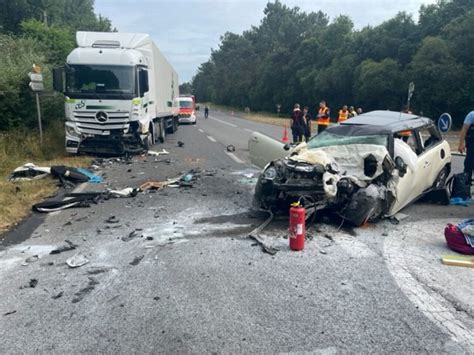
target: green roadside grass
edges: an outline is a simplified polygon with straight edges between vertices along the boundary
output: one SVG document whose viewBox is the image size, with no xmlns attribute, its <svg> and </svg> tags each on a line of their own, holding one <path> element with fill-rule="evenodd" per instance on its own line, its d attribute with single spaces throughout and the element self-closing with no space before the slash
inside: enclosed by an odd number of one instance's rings
<svg viewBox="0 0 474 355">
<path fill-rule="evenodd" d="M 21 129 L 14 131 L 0 133 L 0 234 L 12 228 L 30 213 L 32 205 L 54 195 L 58 188 L 56 181 L 49 177 L 38 180 L 19 182 L 8 182 L 8 177 L 15 168 L 26 163 L 33 163 L 38 166 L 64 165 L 78 167 L 84 167 L 90 165 L 91 157 L 78 157 L 69 155 L 65 152 L 64 143 L 64 125 L 59 123 L 47 128 L 44 133 L 44 141 L 43 148 L 40 147 L 39 136 L 38 132 Z"/>
</svg>

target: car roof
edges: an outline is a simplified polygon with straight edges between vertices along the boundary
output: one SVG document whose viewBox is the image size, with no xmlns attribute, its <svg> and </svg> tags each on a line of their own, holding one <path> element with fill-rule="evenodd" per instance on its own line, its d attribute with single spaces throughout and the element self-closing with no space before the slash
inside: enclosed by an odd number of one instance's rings
<svg viewBox="0 0 474 355">
<path fill-rule="evenodd" d="M 391 111 L 385 111 L 380 110 L 376 111 L 367 112 L 349 119 L 341 123 L 341 125 L 348 126 L 360 125 L 381 126 L 393 132 L 399 132 L 405 130 L 411 130 L 433 124 L 431 119 L 413 114 L 409 114 Z"/>
<path fill-rule="evenodd" d="M 192 98 L 190 97 L 179 97 L 178 100 L 181 101 L 186 101 L 193 102 Z"/>
</svg>

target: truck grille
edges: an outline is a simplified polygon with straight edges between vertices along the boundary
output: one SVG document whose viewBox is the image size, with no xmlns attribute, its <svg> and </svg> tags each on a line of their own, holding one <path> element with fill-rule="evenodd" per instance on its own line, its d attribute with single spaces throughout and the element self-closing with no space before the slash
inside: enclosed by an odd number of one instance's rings
<svg viewBox="0 0 474 355">
<path fill-rule="evenodd" d="M 122 131 L 129 128 L 129 112 L 120 112 L 102 111 L 107 115 L 107 119 L 103 122 L 101 122 L 96 118 L 98 111 L 73 111 L 74 118 L 74 122 L 76 123 L 78 129 L 81 133 L 101 135 L 106 134 L 111 134 L 109 132 L 113 130 L 117 130 Z"/>
</svg>

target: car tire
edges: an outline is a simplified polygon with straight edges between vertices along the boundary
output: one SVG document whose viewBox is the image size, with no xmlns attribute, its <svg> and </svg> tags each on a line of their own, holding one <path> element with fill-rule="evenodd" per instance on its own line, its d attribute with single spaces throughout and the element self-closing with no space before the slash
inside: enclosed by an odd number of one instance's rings
<svg viewBox="0 0 474 355">
<path fill-rule="evenodd" d="M 438 175 L 438 176 L 433 184 L 433 189 L 435 190 L 439 190 L 445 188 L 446 188 L 446 183 L 448 179 L 450 173 L 450 169 L 449 166 L 445 166 L 440 172 Z"/>
<path fill-rule="evenodd" d="M 450 168 L 447 164 L 440 172 L 438 176 L 433 184 L 431 191 L 427 193 L 425 199 L 432 202 L 444 205 L 449 205 L 450 201 L 450 193 L 447 185 L 447 181 L 450 173 Z"/>
</svg>

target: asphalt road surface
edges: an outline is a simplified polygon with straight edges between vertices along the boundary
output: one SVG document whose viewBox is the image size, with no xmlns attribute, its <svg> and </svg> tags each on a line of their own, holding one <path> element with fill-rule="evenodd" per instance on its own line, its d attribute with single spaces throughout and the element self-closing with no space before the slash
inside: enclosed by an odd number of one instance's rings
<svg viewBox="0 0 474 355">
<path fill-rule="evenodd" d="M 281 139 L 282 128 L 248 121 L 228 114 L 211 111 L 210 119 L 200 117 L 197 125 L 183 126 L 154 150 L 166 149 L 171 154 L 157 157 L 135 157 L 132 162 L 104 162 L 98 171 L 105 176 L 105 185 L 80 185 L 81 192 L 135 187 L 146 181 L 163 181 L 193 170 L 192 187 L 168 187 L 155 192 L 140 193 L 135 197 L 106 200 L 90 206 L 52 213 L 31 228 L 31 219 L 3 239 L 0 254 L 0 353 L 313 353 L 317 354 L 358 353 L 474 353 L 474 269 L 443 266 L 440 261 L 441 254 L 452 254 L 444 245 L 443 228 L 447 222 L 455 223 L 473 214 L 472 208 L 417 203 L 404 210 L 408 218 L 397 225 L 384 221 L 364 228 L 352 229 L 327 220 L 318 221 L 309 231 L 311 237 L 303 252 L 291 252 L 288 247 L 286 219 L 276 220 L 260 234 L 264 241 L 280 250 L 272 257 L 246 235 L 266 219 L 266 215 L 251 210 L 252 191 L 258 171 L 248 163 L 247 140 L 253 130 Z M 90 262 L 78 268 L 70 268 L 64 262 L 77 253 L 84 255 Z M 77 246 L 74 250 L 50 255 L 51 250 L 68 245 L 67 240 Z M 226 150 L 228 144 L 236 145 L 236 152 L 230 155 Z"/>
</svg>

